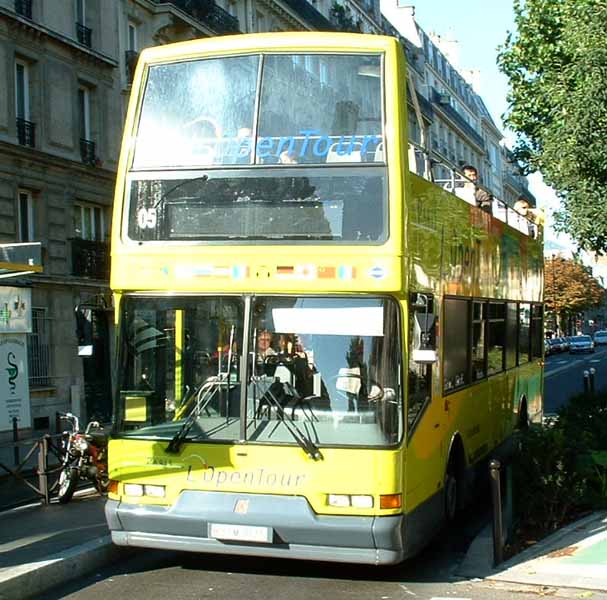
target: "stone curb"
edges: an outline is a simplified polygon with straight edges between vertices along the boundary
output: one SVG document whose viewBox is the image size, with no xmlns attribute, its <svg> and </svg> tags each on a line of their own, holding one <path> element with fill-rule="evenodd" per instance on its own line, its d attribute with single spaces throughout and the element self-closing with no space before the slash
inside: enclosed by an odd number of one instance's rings
<svg viewBox="0 0 607 600">
<path fill-rule="evenodd" d="M 54 587 L 88 574 L 132 553 L 131 549 L 118 547 L 112 544 L 110 535 L 68 549 L 44 560 L 17 566 L 0 573 L 0 600 L 25 600 L 29 598 L 35 598 Z"/>
<path fill-rule="evenodd" d="M 561 577 L 531 572 L 522 574 L 514 569 L 541 558 L 557 548 L 559 543 L 571 533 L 583 529 L 589 524 L 600 519 L 604 519 L 607 514 L 605 511 L 597 511 L 560 529 L 496 567 L 492 565 L 493 551 L 493 541 L 491 524 L 484 528 L 471 544 L 464 559 L 456 571 L 459 576 L 470 578 L 478 578 L 496 582 L 505 582 L 535 585 L 548 585 L 558 587 L 568 587 L 599 590 L 607 589 L 607 573 L 603 579 L 589 578 Z"/>
</svg>

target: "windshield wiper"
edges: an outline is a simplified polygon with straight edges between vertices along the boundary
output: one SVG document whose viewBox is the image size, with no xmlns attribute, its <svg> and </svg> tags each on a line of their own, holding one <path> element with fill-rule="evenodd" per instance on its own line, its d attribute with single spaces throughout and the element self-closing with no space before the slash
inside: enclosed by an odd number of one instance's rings
<svg viewBox="0 0 607 600">
<path fill-rule="evenodd" d="M 278 391 L 278 386 L 287 385 L 275 380 L 267 389 L 262 396 L 271 406 L 275 408 L 278 417 L 301 448 L 305 451 L 308 456 L 314 460 L 323 460 L 324 458 L 319 448 L 309 436 L 296 425 L 295 421 L 286 414 L 282 404 L 277 398 L 274 392 Z M 257 388 L 257 383 L 253 378 L 252 382 Z"/>
<path fill-rule="evenodd" d="M 232 325 L 230 334 L 227 364 L 227 371 L 222 374 L 221 353 L 218 357 L 218 372 L 217 376 L 213 376 L 206 379 L 204 383 L 197 389 L 191 397 L 196 396 L 196 401 L 186 419 L 179 430 L 173 437 L 167 446 L 164 452 L 171 453 L 178 453 L 183 443 L 186 439 L 192 427 L 201 413 L 205 410 L 217 391 L 225 383 L 229 392 L 231 366 L 233 357 L 232 353 L 232 349 L 234 341 L 235 329 L 234 325 Z M 184 402 L 188 402 L 190 398 L 186 398 Z"/>
<path fill-rule="evenodd" d="M 152 208 L 156 208 L 163 203 L 169 195 L 178 189 L 189 183 L 198 182 L 206 182 L 209 178 L 207 174 L 205 174 L 198 177 L 183 180 L 162 194 L 161 196 L 153 206 Z"/>
<path fill-rule="evenodd" d="M 221 378 L 213 376 L 208 378 L 193 394 L 199 396 L 196 402 L 180 428 L 170 441 L 164 451 L 168 453 L 179 453 L 182 444 L 186 440 L 191 429 L 199 416 L 206 408 L 214 396 L 216 392 L 224 382 Z M 186 403 L 189 399 L 184 400 Z"/>
</svg>

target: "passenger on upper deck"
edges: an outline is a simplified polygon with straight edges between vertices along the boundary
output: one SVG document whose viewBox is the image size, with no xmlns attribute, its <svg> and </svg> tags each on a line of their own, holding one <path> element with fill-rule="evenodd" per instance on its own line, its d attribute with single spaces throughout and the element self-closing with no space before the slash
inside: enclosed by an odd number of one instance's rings
<svg viewBox="0 0 607 600">
<path fill-rule="evenodd" d="M 478 171 L 474 166 L 470 165 L 463 166 L 463 173 L 466 178 L 463 183 L 456 187 L 454 191 L 456 195 L 469 203 L 478 207 L 490 213 L 492 212 L 492 196 L 488 192 L 477 185 L 478 177 Z"/>
<path fill-rule="evenodd" d="M 537 224 L 543 227 L 545 218 L 544 211 L 541 209 L 535 208 L 531 208 L 529 201 L 523 196 L 519 196 L 518 200 L 514 203 L 514 209 L 520 214 L 526 217 Z"/>
</svg>

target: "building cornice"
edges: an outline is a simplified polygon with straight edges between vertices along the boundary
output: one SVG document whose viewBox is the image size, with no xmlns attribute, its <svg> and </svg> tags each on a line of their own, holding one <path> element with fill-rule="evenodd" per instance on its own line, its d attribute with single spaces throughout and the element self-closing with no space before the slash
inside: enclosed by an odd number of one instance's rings
<svg viewBox="0 0 607 600">
<path fill-rule="evenodd" d="M 86 165 L 78 161 L 65 158 L 58 155 L 52 154 L 33 148 L 0 140 L 0 154 L 7 158 L 11 158 L 24 161 L 30 161 L 44 167 L 56 169 L 68 169 L 73 172 L 88 176 L 93 176 L 97 178 L 103 178 L 109 181 L 114 181 L 116 176 L 116 172 L 107 168 Z"/>
<path fill-rule="evenodd" d="M 30 20 L 6 8 L 0 6 L 0 15 L 10 19 L 14 26 L 30 32 L 36 36 L 51 39 L 67 46 L 74 52 L 87 59 L 93 61 L 102 66 L 113 69 L 118 67 L 117 61 L 97 51 L 82 45 L 71 39 L 40 24 Z"/>
</svg>

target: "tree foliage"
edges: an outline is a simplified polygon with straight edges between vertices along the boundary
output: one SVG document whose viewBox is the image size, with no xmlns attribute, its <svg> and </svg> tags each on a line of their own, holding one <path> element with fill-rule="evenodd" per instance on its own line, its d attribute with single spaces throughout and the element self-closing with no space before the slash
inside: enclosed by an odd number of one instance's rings
<svg viewBox="0 0 607 600">
<path fill-rule="evenodd" d="M 601 304 L 605 291 L 596 279 L 589 273 L 585 267 L 578 262 L 560 257 L 554 257 L 545 260 L 544 269 L 545 282 L 544 297 L 547 310 L 556 314 L 561 323 L 565 323 L 569 318 L 574 316 L 578 313 Z"/>
<path fill-rule="evenodd" d="M 516 31 L 509 34 L 498 56 L 499 68 L 508 76 L 510 84 L 509 101 L 510 106 L 505 122 L 519 135 L 515 155 L 529 172 L 540 170 L 548 184 L 554 187 L 561 199 L 561 209 L 556 216 L 556 225 L 559 230 L 568 232 L 582 248 L 603 253 L 607 251 L 607 143 L 607 31 L 607 0 L 514 0 Z"/>
</svg>

